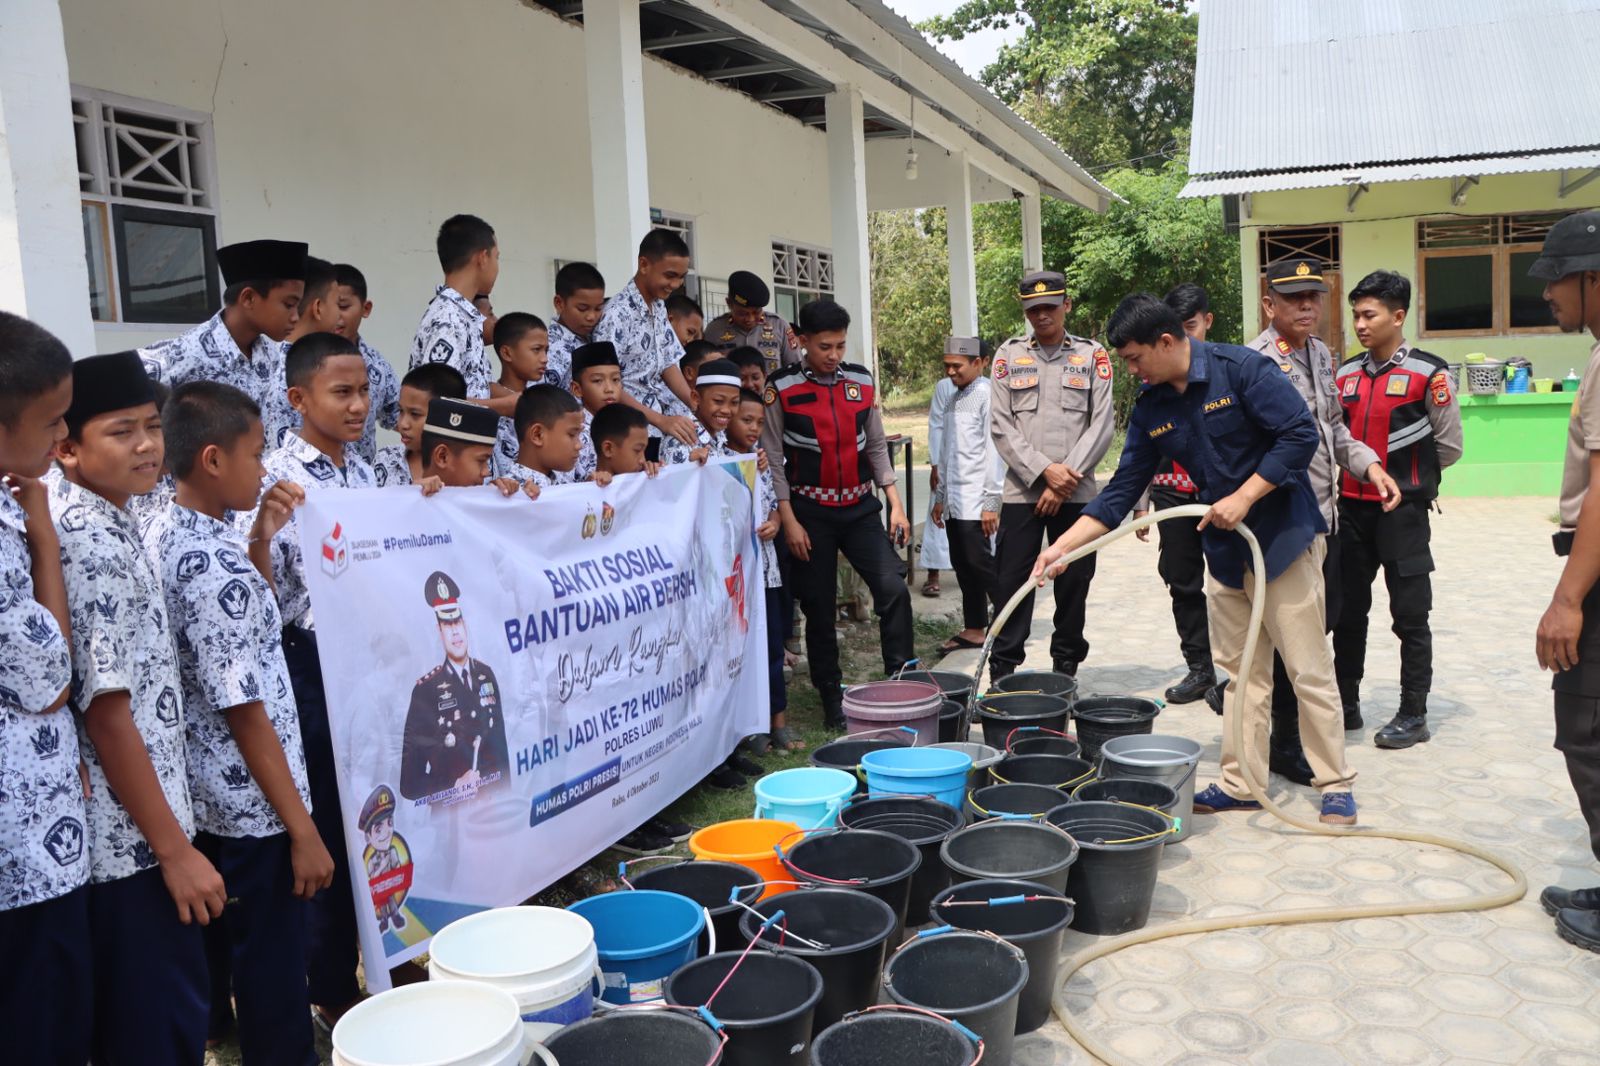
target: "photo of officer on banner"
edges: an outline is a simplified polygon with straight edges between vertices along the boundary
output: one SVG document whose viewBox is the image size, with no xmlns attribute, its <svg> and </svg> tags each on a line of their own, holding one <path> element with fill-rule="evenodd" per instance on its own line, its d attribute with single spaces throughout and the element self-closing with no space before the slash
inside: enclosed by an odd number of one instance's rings
<svg viewBox="0 0 1600 1066">
<path fill-rule="evenodd" d="M 470 656 L 467 627 L 459 602 L 460 590 L 456 582 L 442 571 L 434 571 L 424 583 L 424 596 L 436 619 L 445 660 L 415 682 L 404 727 L 399 791 L 405 799 L 456 803 L 473 797 L 481 789 L 507 777 L 508 760 L 501 691 L 494 671 L 485 663 Z"/>
</svg>

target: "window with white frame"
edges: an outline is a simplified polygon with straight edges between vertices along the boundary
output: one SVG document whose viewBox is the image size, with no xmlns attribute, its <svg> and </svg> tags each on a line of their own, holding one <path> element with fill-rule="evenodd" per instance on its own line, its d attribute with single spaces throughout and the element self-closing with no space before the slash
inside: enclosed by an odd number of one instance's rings
<svg viewBox="0 0 1600 1066">
<path fill-rule="evenodd" d="M 832 297 L 835 288 L 832 251 L 774 240 L 771 247 L 774 305 L 773 310 L 788 322 L 793 323 L 800 307 L 821 297 Z"/>
<path fill-rule="evenodd" d="M 72 88 L 72 108 L 93 319 L 98 322 L 180 325 L 206 320 L 222 302 L 216 252 L 217 201 L 209 116 L 82 87 Z"/>
</svg>

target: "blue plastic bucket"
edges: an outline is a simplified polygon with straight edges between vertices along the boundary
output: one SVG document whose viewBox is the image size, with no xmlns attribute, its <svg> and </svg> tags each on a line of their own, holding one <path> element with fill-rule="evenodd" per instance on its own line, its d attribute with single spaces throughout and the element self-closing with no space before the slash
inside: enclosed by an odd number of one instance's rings
<svg viewBox="0 0 1600 1066">
<path fill-rule="evenodd" d="M 778 771 L 761 777 L 754 786 L 755 801 L 754 818 L 792 822 L 802 829 L 830 828 L 836 825 L 838 812 L 853 795 L 857 781 L 853 774 L 839 769 L 816 767 L 802 767 Z"/>
<path fill-rule="evenodd" d="M 964 798 L 967 773 L 972 767 L 972 758 L 965 753 L 947 748 L 927 747 L 923 748 L 899 748 L 867 753 L 862 759 L 861 766 L 867 777 L 869 795 L 874 797 L 890 795 L 927 795 L 958 809 Z"/>
<path fill-rule="evenodd" d="M 580 900 L 567 909 L 584 917 L 593 928 L 600 967 L 604 981 L 603 1001 L 618 1005 L 662 1000 L 666 977 L 693 958 L 706 915 L 699 904 L 684 896 L 660 891 L 640 890 L 607 893 Z"/>
</svg>

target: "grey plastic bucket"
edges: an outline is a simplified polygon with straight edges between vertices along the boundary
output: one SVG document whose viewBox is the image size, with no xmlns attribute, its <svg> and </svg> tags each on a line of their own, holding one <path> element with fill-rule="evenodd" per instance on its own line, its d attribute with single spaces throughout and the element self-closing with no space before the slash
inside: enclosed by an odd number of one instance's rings
<svg viewBox="0 0 1600 1066">
<path fill-rule="evenodd" d="M 1199 743 L 1188 738 L 1168 735 L 1151 734 L 1114 737 L 1103 744 L 1100 777 L 1140 778 L 1159 781 L 1174 789 L 1179 800 L 1171 813 L 1181 821 L 1179 830 L 1168 842 L 1181 841 L 1187 837 L 1192 822 L 1196 772 L 1203 749 Z"/>
<path fill-rule="evenodd" d="M 973 741 L 939 743 L 931 746 L 958 751 L 968 755 L 972 760 L 972 767 L 968 774 L 966 789 L 968 792 L 992 783 L 989 774 L 989 768 L 1000 761 L 1006 753 L 988 745 Z"/>
</svg>

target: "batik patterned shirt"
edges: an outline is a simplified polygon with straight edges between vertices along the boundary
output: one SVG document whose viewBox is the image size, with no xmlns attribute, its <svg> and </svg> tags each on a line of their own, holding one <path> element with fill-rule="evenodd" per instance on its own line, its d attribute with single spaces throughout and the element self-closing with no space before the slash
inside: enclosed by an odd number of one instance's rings
<svg viewBox="0 0 1600 1066">
<path fill-rule="evenodd" d="M 377 450 L 373 464 L 373 473 L 376 486 L 383 487 L 394 485 L 408 485 L 412 483 L 412 477 L 404 446 L 400 444 L 384 445 Z"/>
<path fill-rule="evenodd" d="M 584 424 L 579 456 L 572 472 L 572 481 L 585 481 L 592 478 L 597 468 L 597 450 L 592 434 L 593 414 L 586 409 L 583 413 Z"/>
<path fill-rule="evenodd" d="M 78 770 L 80 751 L 76 727 L 67 709 L 41 714 L 72 681 L 70 649 L 53 614 L 35 599 L 25 512 L 9 491 L 0 486 L 0 911 L 11 910 L 62 896 L 88 882 L 90 863 L 86 827 L 87 817 Z"/>
<path fill-rule="evenodd" d="M 518 463 L 517 459 L 520 449 L 520 445 L 516 435 L 514 419 L 507 417 L 501 417 L 498 422 L 496 440 L 490 459 L 491 477 L 515 477 L 514 471 L 523 469 Z"/>
<path fill-rule="evenodd" d="M 548 326 L 549 346 L 547 356 L 547 366 L 543 382 L 569 390 L 571 386 L 571 371 L 573 351 L 588 343 L 590 339 L 579 335 L 566 327 L 558 320 L 552 320 Z"/>
<path fill-rule="evenodd" d="M 282 649 L 282 621 L 271 587 L 250 562 L 246 542 L 229 523 L 176 504 L 147 530 L 147 550 L 160 574 L 177 653 L 182 690 L 192 804 L 197 829 L 225 838 L 264 837 L 284 832 L 284 824 L 249 771 L 226 719 L 229 709 L 260 701 L 283 749 L 293 782 L 308 811 L 311 806 L 296 706 Z"/>
<path fill-rule="evenodd" d="M 243 353 L 227 328 L 220 313 L 180 335 L 139 350 L 148 375 L 174 389 L 193 380 L 209 380 L 235 386 L 252 398 L 260 408 L 267 447 L 275 446 L 291 420 L 298 417 L 288 403 L 283 360 L 284 345 L 263 335 L 256 337 L 248 354 Z"/>
<path fill-rule="evenodd" d="M 373 469 L 360 458 L 353 444 L 346 445 L 344 451 L 345 464 L 341 467 L 297 434 L 291 434 L 282 447 L 268 454 L 264 461 L 266 472 L 262 487 L 264 491 L 279 480 L 293 482 L 309 492 L 341 488 L 369 488 L 377 485 Z M 272 540 L 271 556 L 280 610 L 284 623 L 309 630 L 314 629 L 311 606 L 297 527 L 298 511 Z M 240 516 L 237 527 L 241 532 L 249 531 L 255 520 L 255 510 Z"/>
<path fill-rule="evenodd" d="M 491 367 L 483 342 L 484 315 L 464 296 L 449 286 L 441 285 L 428 305 L 419 324 L 410 353 L 409 370 L 430 363 L 443 363 L 457 369 L 465 378 L 467 398 L 490 397 Z"/>
<path fill-rule="evenodd" d="M 115 881 L 156 865 L 155 852 L 112 790 L 87 729 L 86 718 L 93 700 L 104 694 L 126 691 L 132 717 L 167 803 L 186 836 L 195 834 L 189 793 L 180 679 L 161 584 L 143 549 L 132 515 L 97 494 L 63 479 L 51 487 L 50 511 L 59 536 L 69 610 L 73 664 L 70 700 L 78 722 L 80 748 L 89 773 L 90 795 L 87 804 L 92 882 Z"/>
<path fill-rule="evenodd" d="M 669 465 L 689 462 L 692 450 L 702 447 L 708 448 L 709 453 L 708 460 L 731 454 L 726 442 L 725 433 L 719 432 L 713 435 L 703 425 L 696 421 L 695 426 L 697 434 L 696 442 L 692 445 L 686 444 L 671 436 L 664 436 L 660 448 L 660 460 L 663 465 Z"/>
<path fill-rule="evenodd" d="M 623 388 L 639 403 L 663 414 L 692 417 L 691 412 L 670 390 L 662 380 L 663 370 L 678 364 L 685 353 L 667 317 L 664 301 L 646 302 L 634 281 L 630 280 L 623 290 L 609 300 L 593 335 L 594 341 L 609 341 L 614 345 L 621 367 Z"/>
<path fill-rule="evenodd" d="M 759 526 L 767 522 L 777 509 L 777 498 L 770 466 L 765 470 L 758 470 L 757 480 L 755 524 Z M 765 589 L 781 588 L 783 583 L 774 540 L 760 541 Z M 769 619 L 768 624 L 776 624 L 775 620 Z"/>
</svg>

